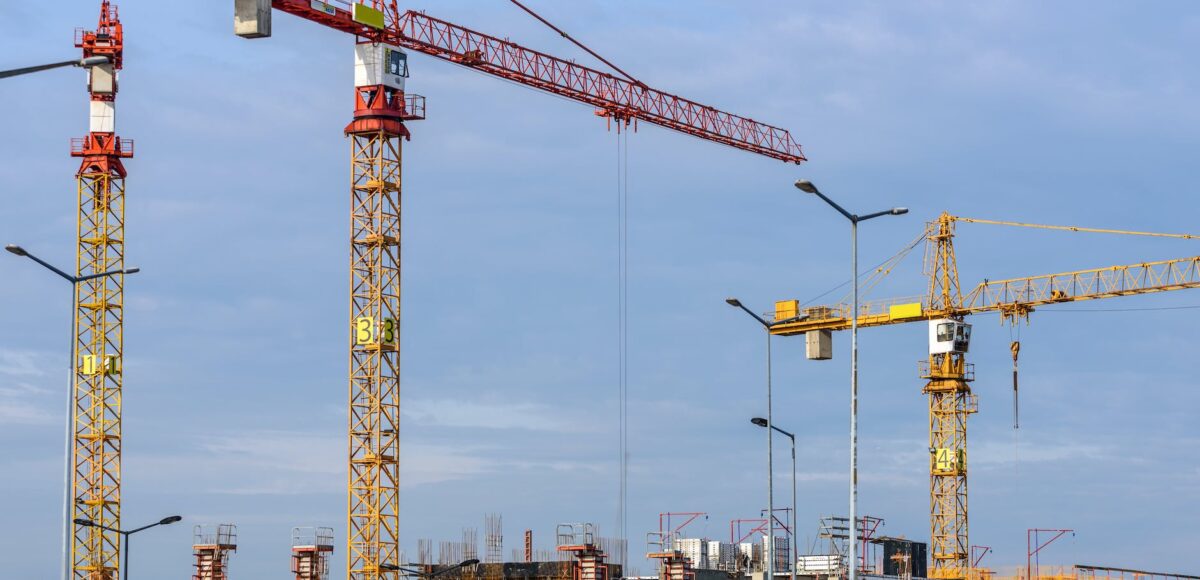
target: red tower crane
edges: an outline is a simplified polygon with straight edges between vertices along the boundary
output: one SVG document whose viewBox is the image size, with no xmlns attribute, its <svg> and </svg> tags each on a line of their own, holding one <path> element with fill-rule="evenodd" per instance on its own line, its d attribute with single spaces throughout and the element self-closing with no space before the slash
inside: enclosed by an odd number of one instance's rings
<svg viewBox="0 0 1200 580">
<path fill-rule="evenodd" d="M 125 169 L 122 160 L 133 156 L 133 141 L 116 136 L 115 107 L 119 72 L 123 66 L 123 30 L 115 6 L 103 0 L 95 31 L 76 30 L 75 44 L 84 58 L 105 57 L 109 62 L 92 67 L 89 72 L 89 131 L 87 137 L 71 139 L 71 155 L 82 159 L 77 174 L 77 253 L 76 276 L 83 281 L 75 285 L 74 318 L 72 493 L 71 576 L 74 580 L 114 579 L 119 571 L 121 494 L 123 314 L 124 274 L 96 276 L 101 273 L 124 270 L 125 243 Z"/>
<path fill-rule="evenodd" d="M 344 132 L 351 139 L 351 275 L 348 522 L 347 579 L 357 580 L 398 577 L 399 381 L 401 139 L 412 137 L 406 123 L 424 118 L 424 97 L 406 92 L 407 49 L 593 106 L 597 115 L 622 124 L 645 122 L 782 161 L 799 164 L 806 159 L 788 131 L 646 86 L 637 80 L 621 78 L 414 11 L 401 12 L 394 0 L 351 2 L 344 0 L 235 0 L 235 33 L 246 38 L 270 37 L 272 8 L 351 34 L 355 41 L 354 112 Z"/>
</svg>

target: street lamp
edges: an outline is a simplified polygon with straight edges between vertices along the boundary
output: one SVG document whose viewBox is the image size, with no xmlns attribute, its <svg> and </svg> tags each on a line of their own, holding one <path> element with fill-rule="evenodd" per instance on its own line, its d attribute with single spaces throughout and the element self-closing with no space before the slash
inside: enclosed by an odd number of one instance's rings
<svg viewBox="0 0 1200 580">
<path fill-rule="evenodd" d="M 756 417 L 751 419 L 751 423 L 757 426 L 768 428 L 769 431 L 773 430 L 789 438 L 791 442 L 792 472 L 792 498 L 793 502 L 792 509 L 793 518 L 792 522 L 791 547 L 791 558 L 790 567 L 792 580 L 796 580 L 796 564 L 798 560 L 796 528 L 798 521 L 797 496 L 796 442 L 794 434 L 779 428 L 771 424 L 767 419 Z"/>
<path fill-rule="evenodd" d="M 39 258 L 19 245 L 7 244 L 5 250 L 19 257 L 29 258 L 72 284 L 71 301 L 71 331 L 68 366 L 69 374 L 69 387 L 67 395 L 64 447 L 62 538 L 62 572 L 64 580 L 67 576 L 70 564 L 68 556 L 69 522 L 71 485 L 70 479 L 73 450 L 71 445 L 73 438 L 73 394 L 75 374 L 76 342 L 77 329 L 76 324 L 77 294 L 74 287 L 80 282 L 111 275 L 136 273 L 141 270 L 135 267 L 80 276 L 72 276 Z"/>
<path fill-rule="evenodd" d="M 771 553 L 764 558 L 767 564 L 767 580 L 774 580 L 775 540 L 774 535 L 773 480 L 773 456 L 772 437 L 769 428 L 767 434 L 768 472 L 768 546 Z M 767 397 L 767 412 L 766 425 L 770 426 L 772 414 L 772 379 L 770 323 L 760 316 L 749 309 L 736 298 L 730 297 L 725 300 L 727 304 L 743 311 L 761 324 L 766 332 L 766 375 Z"/>
<path fill-rule="evenodd" d="M 131 530 L 125 531 L 101 525 L 87 519 L 79 518 L 74 520 L 75 524 L 85 527 L 96 527 L 108 531 L 123 535 L 123 555 L 122 574 L 124 580 L 128 580 L 129 558 L 130 545 L 129 536 L 135 533 L 160 525 L 167 525 L 181 521 L 182 517 L 178 515 L 174 515 L 162 519 L 156 522 Z"/>
<path fill-rule="evenodd" d="M 852 214 L 823 194 L 810 180 L 799 180 L 794 183 L 796 188 L 808 193 L 816 195 L 850 221 L 852 238 L 853 298 L 851 321 L 851 384 L 850 441 L 850 480 L 849 517 L 850 522 L 849 539 L 849 580 L 857 580 L 856 546 L 858 525 L 857 516 L 857 427 L 858 401 L 858 358 L 857 335 L 859 302 L 857 227 L 859 222 L 886 215 L 902 215 L 908 213 L 908 208 L 898 207 L 863 215 Z"/>
<path fill-rule="evenodd" d="M 0 78 L 4 78 L 22 75 L 61 67 L 72 66 L 84 68 L 89 68 L 111 62 L 108 56 L 93 56 L 85 58 L 63 61 L 47 64 L 2 71 L 0 71 Z"/>
</svg>

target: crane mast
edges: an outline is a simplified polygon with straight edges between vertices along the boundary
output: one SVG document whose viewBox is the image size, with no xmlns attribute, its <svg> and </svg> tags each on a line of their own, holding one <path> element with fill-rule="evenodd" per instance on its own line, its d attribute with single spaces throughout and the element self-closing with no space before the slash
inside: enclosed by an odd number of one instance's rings
<svg viewBox="0 0 1200 580">
<path fill-rule="evenodd" d="M 977 401 L 968 383 L 974 379 L 971 367 L 966 361 L 967 340 L 957 349 L 955 341 L 938 341 L 936 336 L 931 336 L 929 362 L 921 367 L 921 378 L 929 380 L 922 392 L 928 395 L 931 556 L 930 578 L 953 580 L 965 579 L 967 575 L 969 551 L 967 508 L 967 422 L 969 415 L 977 411 Z M 928 300 L 931 310 L 955 311 L 961 306 L 962 300 L 953 242 L 954 221 L 944 212 L 931 228 L 928 244 L 931 259 L 927 267 L 930 280 Z M 969 334 L 969 326 L 961 325 L 962 317 L 956 316 L 935 326 L 934 334 L 944 328 L 956 333 L 963 327 Z"/>
<path fill-rule="evenodd" d="M 72 577 L 78 580 L 116 579 L 119 573 L 119 534 L 102 528 L 120 529 L 121 482 L 122 388 L 124 275 L 119 273 L 82 281 L 75 285 L 75 352 L 73 390 L 73 520 L 88 519 L 96 526 L 74 525 L 71 541 Z M 133 157 L 133 142 L 115 135 L 115 104 L 118 72 L 123 66 L 123 30 L 115 7 L 103 0 L 96 31 L 76 31 L 76 46 L 82 49 L 83 57 L 106 56 L 111 61 L 89 69 L 89 134 L 85 137 L 71 140 L 71 155 L 82 159 L 77 175 L 78 216 L 76 277 L 124 269 L 125 203 L 125 169 L 121 159 Z"/>
<path fill-rule="evenodd" d="M 396 576 L 387 566 L 399 566 L 399 447 L 400 393 L 399 327 L 401 316 L 401 192 L 402 142 L 411 136 L 404 122 L 423 118 L 424 98 L 404 93 L 404 80 L 407 76 L 406 54 L 396 47 L 368 40 L 355 45 L 354 119 L 344 128 L 351 144 L 350 338 L 349 384 L 348 578 L 354 580 Z"/>
</svg>

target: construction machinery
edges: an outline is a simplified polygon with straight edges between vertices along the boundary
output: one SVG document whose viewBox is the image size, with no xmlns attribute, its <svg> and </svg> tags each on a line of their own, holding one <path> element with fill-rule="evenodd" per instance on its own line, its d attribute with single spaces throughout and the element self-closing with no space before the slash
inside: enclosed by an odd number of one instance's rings
<svg viewBox="0 0 1200 580">
<path fill-rule="evenodd" d="M 1044 225 L 965 218 L 944 213 L 928 225 L 922 237 L 876 270 L 870 283 L 877 283 L 922 239 L 926 240 L 925 272 L 930 280 L 924 298 L 894 299 L 863 303 L 856 314 L 848 304 L 802 307 L 797 299 L 776 302 L 772 335 L 806 335 L 806 356 L 811 359 L 831 358 L 831 332 L 850 328 L 854 316 L 860 328 L 924 321 L 928 322 L 929 359 L 920 363 L 920 377 L 927 380 L 922 392 L 928 395 L 931 552 L 930 578 L 958 580 L 967 578 L 970 570 L 968 531 L 967 454 L 967 417 L 978 410 L 977 398 L 969 388 L 975 372 L 965 359 L 969 349 L 971 328 L 966 316 L 997 311 L 1005 323 L 1017 324 L 1041 306 L 1200 287 L 1200 256 L 984 282 L 962 295 L 953 242 L 956 223 L 963 222 L 1087 232 L 1195 239 L 1189 235 Z M 1016 391 L 1016 357 L 1020 344 L 1013 342 L 1014 398 Z"/>
<path fill-rule="evenodd" d="M 127 173 L 122 161 L 133 156 L 134 141 L 116 136 L 115 104 L 118 87 L 118 75 L 123 66 L 124 33 L 116 8 L 106 0 L 102 1 L 98 24 L 94 31 L 76 30 L 75 45 L 82 50 L 84 60 L 102 56 L 108 61 L 89 68 L 89 131 L 86 137 L 71 140 L 71 156 L 82 159 L 76 177 L 78 203 L 76 277 L 82 280 L 75 285 L 73 400 L 73 442 L 72 513 L 68 520 L 94 522 L 91 526 L 74 524 L 70 544 L 72 577 L 78 580 L 108 580 L 117 578 L 120 557 L 121 467 L 124 274 L 90 277 L 103 272 L 124 271 L 125 241 L 125 180 Z"/>
<path fill-rule="evenodd" d="M 613 67 L 621 76 L 599 71 L 414 11 L 401 12 L 394 0 L 350 2 L 343 0 L 235 0 L 234 33 L 247 38 L 270 37 L 273 8 L 352 35 L 354 44 L 353 118 L 344 131 L 351 141 L 350 337 L 347 576 L 351 580 L 396 578 L 399 553 L 399 364 L 401 204 L 401 142 L 412 138 L 407 123 L 425 118 L 425 98 L 407 91 L 408 51 L 414 51 L 595 107 L 595 113 L 620 127 L 641 121 L 793 164 L 805 161 L 800 147 L 785 130 L 654 89 Z M 561 35 L 598 58 L 597 54 L 556 28 Z M 520 6 L 547 25 L 547 20 Z"/>
</svg>

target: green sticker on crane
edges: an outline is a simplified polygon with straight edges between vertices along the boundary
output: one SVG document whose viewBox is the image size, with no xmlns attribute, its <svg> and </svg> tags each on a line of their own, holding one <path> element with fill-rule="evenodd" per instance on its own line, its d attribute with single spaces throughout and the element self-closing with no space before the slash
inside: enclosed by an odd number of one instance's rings
<svg viewBox="0 0 1200 580">
<path fill-rule="evenodd" d="M 383 29 L 385 25 L 384 13 L 380 11 L 362 4 L 356 3 L 352 5 L 352 18 L 355 22 L 378 29 Z"/>
</svg>

